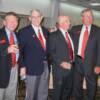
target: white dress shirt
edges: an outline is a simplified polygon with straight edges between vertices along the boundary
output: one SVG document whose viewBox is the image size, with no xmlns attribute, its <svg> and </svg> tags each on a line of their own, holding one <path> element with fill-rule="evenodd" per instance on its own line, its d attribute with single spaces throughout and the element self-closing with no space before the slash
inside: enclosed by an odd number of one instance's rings
<svg viewBox="0 0 100 100">
<path fill-rule="evenodd" d="M 69 33 L 68 32 L 68 36 L 70 40 L 73 52 L 74 52 L 74 47 L 73 42 L 71 38 Z M 61 32 L 65 39 L 66 41 L 66 32 L 62 29 L 60 29 Z"/>
<path fill-rule="evenodd" d="M 81 31 L 79 39 L 78 50 L 78 51 L 77 55 L 81 56 L 82 46 L 83 39 L 84 33 L 86 29 L 86 26 L 85 25 L 83 25 Z M 88 27 L 88 32 L 90 36 L 90 32 L 91 26 L 87 26 Z"/>
<path fill-rule="evenodd" d="M 38 37 L 38 29 L 40 31 L 43 41 L 46 47 L 46 40 L 43 34 L 43 32 L 41 28 L 42 27 L 37 27 L 32 24 L 32 26 L 34 30 L 37 37 Z"/>
</svg>

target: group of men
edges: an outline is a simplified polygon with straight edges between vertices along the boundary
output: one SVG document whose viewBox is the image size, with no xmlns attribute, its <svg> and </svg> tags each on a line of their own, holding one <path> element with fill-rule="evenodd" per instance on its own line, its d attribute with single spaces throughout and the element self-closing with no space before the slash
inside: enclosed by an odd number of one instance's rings
<svg viewBox="0 0 100 100">
<path fill-rule="evenodd" d="M 27 26 L 19 30 L 18 33 L 15 32 L 18 26 L 19 19 L 16 13 L 12 12 L 8 12 L 5 16 L 3 20 L 3 24 L 4 26 L 0 31 L 0 100 L 15 100 L 16 98 L 17 89 L 18 75 L 18 69 L 20 69 L 20 75 L 21 77 L 25 76 L 26 91 L 26 95 L 25 100 L 47 100 L 48 94 L 48 82 L 50 69 L 48 65 L 48 60 L 52 60 L 53 72 L 53 81 L 54 85 L 53 94 L 53 100 L 82 100 L 83 97 L 82 90 L 83 79 L 85 78 L 86 82 L 87 92 L 87 99 L 90 100 L 94 100 L 96 91 L 97 81 L 97 77 L 100 72 L 100 38 L 99 40 L 100 34 L 100 28 L 94 25 L 93 24 L 93 14 L 91 10 L 92 9 L 86 9 L 82 11 L 82 20 L 83 24 L 82 25 L 74 26 L 70 29 L 70 20 L 69 16 L 60 15 L 58 18 L 58 30 L 49 34 L 48 30 L 45 28 L 41 26 L 41 23 L 43 18 L 42 13 L 38 10 L 34 9 L 36 10 L 32 10 L 29 17 L 30 25 Z"/>
<path fill-rule="evenodd" d="M 100 34 L 100 27 L 93 25 L 93 14 L 91 10 L 87 8 L 83 10 L 81 14 L 83 24 L 81 25 L 73 26 L 70 30 L 70 18 L 67 16 L 59 16 L 58 20 L 58 24 L 59 26 L 58 30 L 54 32 L 50 35 L 50 40 L 49 38 L 50 44 L 50 52 L 53 59 L 53 65 L 54 87 L 54 91 L 53 100 L 70 100 L 70 96 L 74 97 L 73 98 L 72 100 L 84 100 L 83 95 L 83 83 L 84 77 L 86 81 L 87 95 L 87 100 L 95 100 L 96 89 L 97 85 L 97 77 L 100 72 L 100 51 L 99 53 L 100 47 L 100 38 L 99 40 Z"/>
</svg>

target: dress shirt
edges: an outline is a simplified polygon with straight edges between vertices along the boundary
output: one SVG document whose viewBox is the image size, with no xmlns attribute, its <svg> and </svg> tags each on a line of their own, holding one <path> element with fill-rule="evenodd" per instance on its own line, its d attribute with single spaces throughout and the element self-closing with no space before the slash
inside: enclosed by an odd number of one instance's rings
<svg viewBox="0 0 100 100">
<path fill-rule="evenodd" d="M 70 40 L 73 52 L 74 52 L 74 47 L 73 42 L 71 38 L 69 33 L 68 32 L 68 36 Z M 60 27 L 60 30 L 65 39 L 66 39 L 66 32 L 62 29 Z"/>
<path fill-rule="evenodd" d="M 10 43 L 10 36 L 11 32 L 6 28 L 5 27 L 6 33 L 9 41 Z M 17 38 L 14 32 L 11 33 L 14 35 L 14 43 L 17 44 L 18 44 Z M 19 53 L 20 52 L 16 53 L 16 62 L 17 62 L 19 57 Z"/>
<path fill-rule="evenodd" d="M 86 29 L 86 27 L 88 27 L 88 32 L 90 36 L 91 25 L 89 26 L 88 26 L 83 25 L 81 31 L 79 39 L 78 50 L 78 51 L 77 55 L 81 56 L 81 50 L 82 52 L 81 48 L 82 50 L 82 44 L 84 33 Z"/>
<path fill-rule="evenodd" d="M 46 47 L 46 40 L 43 34 L 41 27 L 37 27 L 32 24 L 32 26 L 34 30 L 37 37 L 38 37 L 38 30 L 39 30 L 42 36 L 43 41 Z"/>
</svg>

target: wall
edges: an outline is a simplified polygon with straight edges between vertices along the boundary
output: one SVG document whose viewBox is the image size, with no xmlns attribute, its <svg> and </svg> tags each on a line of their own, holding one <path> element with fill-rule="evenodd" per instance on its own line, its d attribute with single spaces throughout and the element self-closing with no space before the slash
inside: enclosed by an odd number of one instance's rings
<svg viewBox="0 0 100 100">
<path fill-rule="evenodd" d="M 83 9 L 83 7 L 82 7 L 71 5 L 65 4 L 58 1 L 60 0 L 1 0 L 0 3 L 0 12 L 4 12 L 13 11 L 17 12 L 19 14 L 29 15 L 31 9 L 36 9 L 36 8 L 41 10 L 42 11 L 44 18 L 45 16 L 44 22 L 44 26 L 49 27 L 54 27 L 55 24 L 57 20 L 58 15 L 60 14 L 69 15 L 71 17 L 72 25 L 80 24 L 81 22 L 81 18 L 80 14 Z M 100 12 L 98 12 L 94 11 L 94 17 L 95 15 L 94 20 L 95 18 L 94 23 L 95 23 L 100 26 Z"/>
<path fill-rule="evenodd" d="M 60 14 L 69 15 L 71 18 L 72 25 L 80 24 L 81 22 L 81 15 L 80 15 L 82 10 L 85 8 L 77 6 L 65 4 L 64 3 L 60 3 L 60 12 L 59 10 Z M 94 23 L 100 26 L 100 12 L 98 11 L 93 11 L 94 17 Z"/>
<path fill-rule="evenodd" d="M 4 12 L 13 11 L 18 12 L 16 13 L 22 14 L 29 15 L 31 9 L 35 9 L 36 8 L 40 9 L 43 13 L 45 17 L 49 17 L 51 15 L 50 12 L 51 0 L 2 0 L 0 3 L 0 11 Z"/>
</svg>

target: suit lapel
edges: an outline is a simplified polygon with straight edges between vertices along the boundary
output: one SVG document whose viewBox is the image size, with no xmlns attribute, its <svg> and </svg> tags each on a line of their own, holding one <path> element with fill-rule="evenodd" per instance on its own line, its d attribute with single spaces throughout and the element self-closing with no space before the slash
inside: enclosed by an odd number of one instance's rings
<svg viewBox="0 0 100 100">
<path fill-rule="evenodd" d="M 30 39 L 32 37 L 33 38 L 33 42 L 36 42 L 36 44 L 39 43 L 38 38 L 32 26 L 30 24 L 29 29 L 30 32 L 29 33 L 30 35 Z"/>
<path fill-rule="evenodd" d="M 63 41 L 65 44 L 66 42 L 65 38 L 60 30 L 57 31 L 59 32 L 57 32 L 61 41 Z"/>
<path fill-rule="evenodd" d="M 7 44 L 9 44 L 9 42 L 7 34 L 5 30 L 5 28 L 2 28 L 1 32 L 3 40 L 4 39 L 5 39 Z"/>
<path fill-rule="evenodd" d="M 41 30 L 42 28 L 43 35 L 45 39 L 47 39 L 47 35 L 46 32 L 42 26 Z"/>
<path fill-rule="evenodd" d="M 95 31 L 93 28 L 93 24 L 91 27 L 90 34 L 88 39 L 86 49 L 88 46 L 91 42 L 90 42 L 92 38 L 93 38 L 95 34 L 94 35 Z"/>
<path fill-rule="evenodd" d="M 58 32 L 57 32 L 59 37 L 59 41 L 63 44 L 61 45 L 64 45 L 64 49 L 65 47 L 67 52 L 68 49 L 68 46 L 64 36 L 63 35 L 59 29 Z M 59 45 L 60 45 L 60 44 L 59 43 Z"/>
<path fill-rule="evenodd" d="M 93 37 L 95 35 L 94 32 L 95 34 L 95 29 L 92 28 L 94 28 L 93 25 L 91 27 L 90 34 L 89 38 Z"/>
<path fill-rule="evenodd" d="M 36 45 L 38 45 L 44 50 L 42 47 L 40 42 L 32 26 L 30 24 L 30 30 L 29 28 L 30 32 L 31 36 L 32 36 L 34 41 Z M 45 35 L 44 34 L 45 33 L 43 29 L 42 28 L 43 34 L 45 38 L 47 36 Z"/>
</svg>

